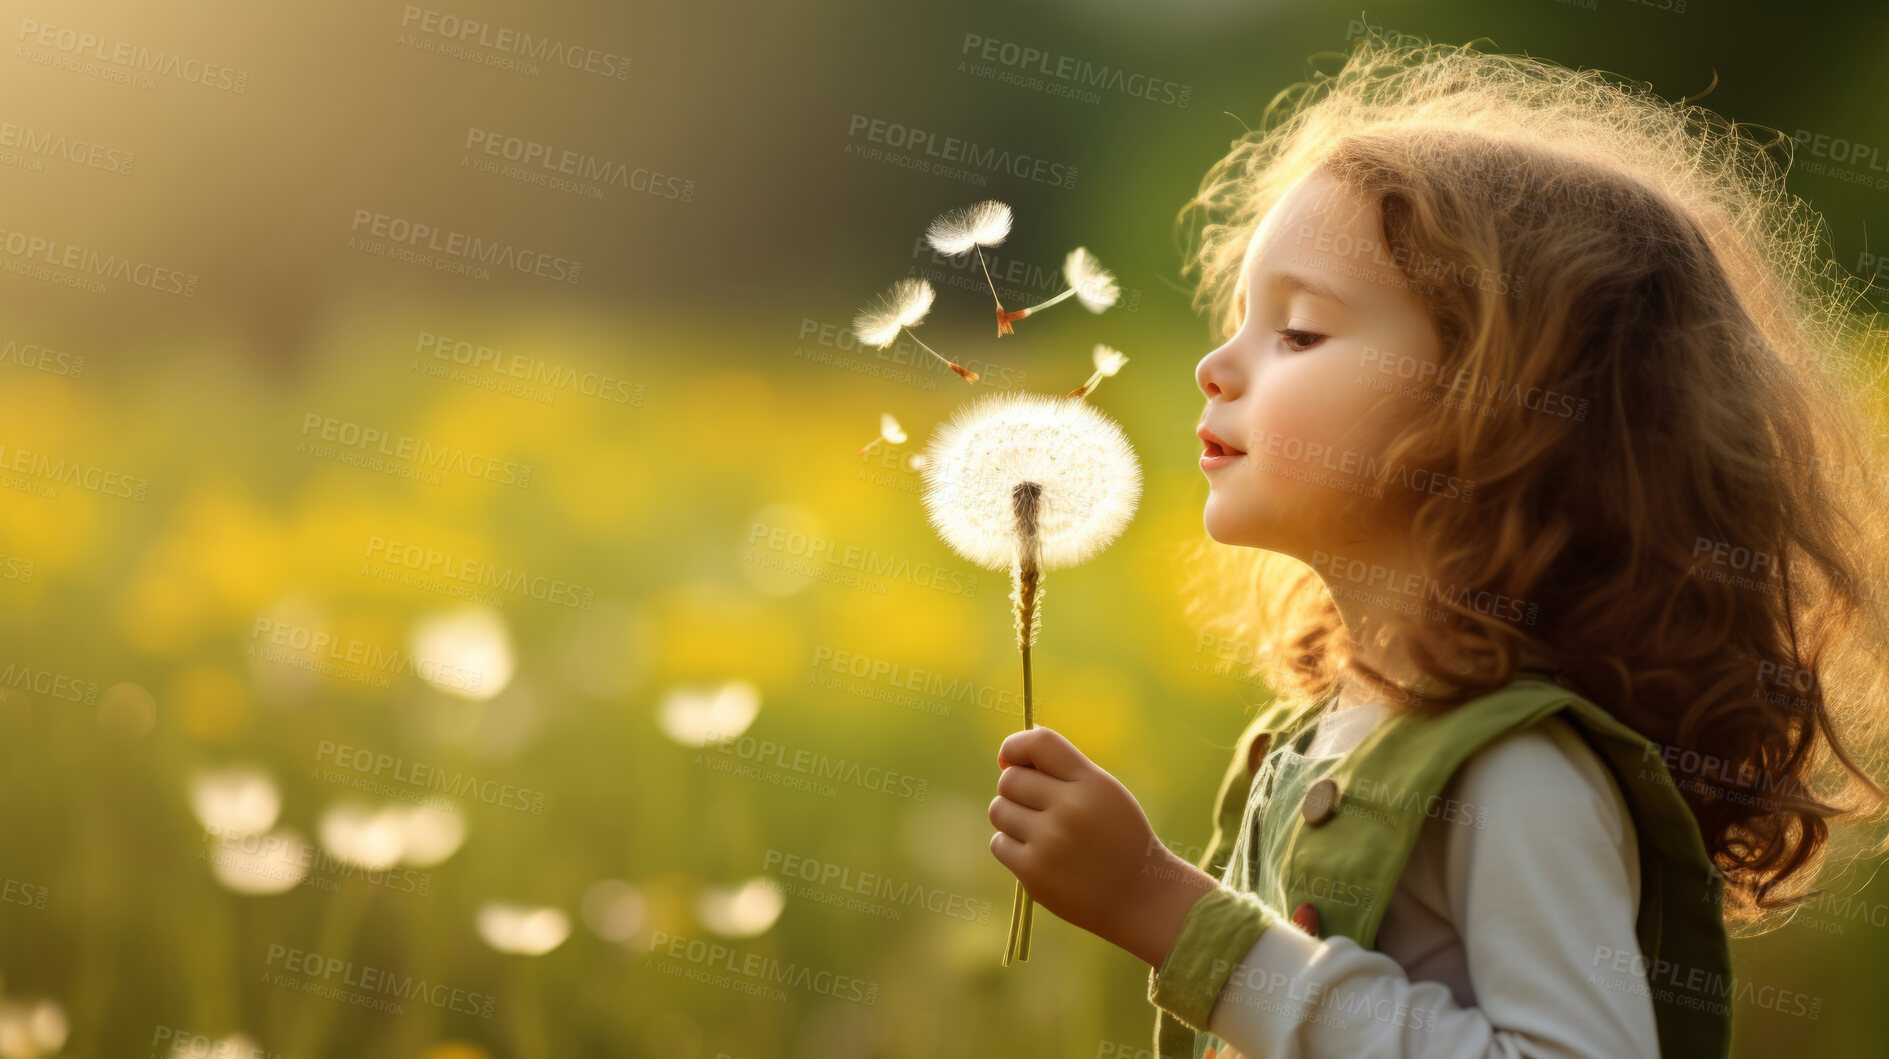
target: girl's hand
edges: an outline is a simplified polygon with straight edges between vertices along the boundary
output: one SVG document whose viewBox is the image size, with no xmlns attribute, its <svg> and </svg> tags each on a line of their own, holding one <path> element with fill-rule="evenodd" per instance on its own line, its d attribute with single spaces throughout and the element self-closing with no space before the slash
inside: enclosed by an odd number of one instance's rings
<svg viewBox="0 0 1889 1059">
<path fill-rule="evenodd" d="M 1014 733 L 1003 741 L 998 756 L 1001 773 L 988 818 L 999 829 L 990 842 L 993 855 L 1020 880 L 1031 898 L 1065 920 L 1129 951 L 1159 969 L 1188 910 L 1201 895 L 1215 888 L 1217 880 L 1168 850 L 1159 840 L 1131 792 L 1054 730 L 1039 726 Z"/>
</svg>

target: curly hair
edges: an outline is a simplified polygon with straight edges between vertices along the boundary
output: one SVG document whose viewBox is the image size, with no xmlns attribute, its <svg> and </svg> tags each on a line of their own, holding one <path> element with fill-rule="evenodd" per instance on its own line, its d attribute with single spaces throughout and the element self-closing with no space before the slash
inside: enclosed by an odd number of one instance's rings
<svg viewBox="0 0 1889 1059">
<path fill-rule="evenodd" d="M 1824 254 L 1820 215 L 1784 189 L 1789 141 L 1593 70 L 1573 71 L 1544 60 L 1367 35 L 1333 74 L 1318 73 L 1281 93 L 1206 176 L 1178 220 L 1198 308 L 1221 340 L 1239 330 L 1244 310 L 1242 261 L 1258 223 L 1300 175 L 1319 167 L 1379 210 L 1383 247 L 1430 311 L 1443 351 L 1423 412 L 1398 429 L 1379 465 L 1429 467 L 1474 483 L 1473 502 L 1396 488 L 1346 500 L 1345 517 L 1413 542 L 1447 591 L 1424 600 L 1444 616 L 1402 614 L 1388 624 L 1421 674 L 1452 694 L 1422 696 L 1359 659 L 1323 578 L 1295 558 L 1200 540 L 1188 555 L 1190 614 L 1253 648 L 1259 674 L 1281 697 L 1318 699 L 1351 671 L 1390 691 L 1393 709 L 1444 710 L 1509 683 L 1525 654 L 1553 660 L 1560 678 L 1660 748 L 1726 881 L 1727 924 L 1759 930 L 1810 897 L 1834 816 L 1875 817 L 1886 796 L 1862 747 L 1874 747 L 1889 649 L 1882 588 L 1889 561 L 1877 434 L 1886 333 L 1863 285 Z M 1469 606 L 1484 595 L 1526 602 L 1526 608 Z"/>
</svg>

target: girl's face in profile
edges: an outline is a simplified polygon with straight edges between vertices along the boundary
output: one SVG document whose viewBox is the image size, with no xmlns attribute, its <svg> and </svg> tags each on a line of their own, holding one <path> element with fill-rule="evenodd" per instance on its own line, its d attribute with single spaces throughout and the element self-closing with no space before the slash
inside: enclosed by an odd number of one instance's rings
<svg viewBox="0 0 1889 1059">
<path fill-rule="evenodd" d="M 1257 226 L 1242 267 L 1243 319 L 1237 332 L 1198 363 L 1195 380 L 1208 399 L 1199 430 L 1211 435 L 1201 462 L 1211 490 L 1204 511 L 1205 529 L 1218 542 L 1284 552 L 1315 566 L 1314 553 L 1343 551 L 1350 557 L 1369 558 L 1378 542 L 1361 541 L 1323 518 L 1341 502 L 1372 487 L 1368 475 L 1396 423 L 1363 421 L 1383 390 L 1433 378 L 1440 345 L 1426 305 L 1386 251 L 1377 209 L 1327 173 L 1315 168 L 1294 183 Z M 1423 409 L 1427 403 L 1394 401 L 1386 409 Z"/>
</svg>

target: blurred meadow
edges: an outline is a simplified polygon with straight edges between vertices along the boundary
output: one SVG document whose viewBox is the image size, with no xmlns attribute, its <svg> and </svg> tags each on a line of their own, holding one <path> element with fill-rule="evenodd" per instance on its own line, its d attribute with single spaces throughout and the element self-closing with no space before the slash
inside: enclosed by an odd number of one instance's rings
<svg viewBox="0 0 1889 1059">
<path fill-rule="evenodd" d="M 1888 218 L 1889 106 L 1879 53 L 1889 15 L 1873 4 L 1795 9 L 1701 3 L 1338 5 L 1054 3 L 1040 5 L 382 4 L 175 10 L 29 0 L 9 7 L 14 42 L 0 70 L 0 1007 L 0 1056 L 820 1057 L 1148 1056 L 1147 966 L 1043 912 L 1029 962 L 1000 967 L 1013 879 L 987 852 L 997 743 L 1023 723 L 1006 579 L 955 557 L 927 526 L 909 457 L 962 402 L 995 388 L 1059 394 L 1083 383 L 1099 341 L 1130 359 L 1088 399 L 1124 426 L 1140 455 L 1147 491 L 1124 536 L 1085 566 L 1048 575 L 1034 672 L 1039 716 L 1125 782 L 1174 850 L 1197 857 L 1231 741 L 1266 692 L 1242 649 L 1186 618 L 1180 555 L 1201 537 L 1195 363 L 1211 347 L 1180 283 L 1172 220 L 1203 171 L 1315 53 L 1341 51 L 1366 25 L 1614 70 L 1705 105 L 1803 138 L 1792 187 L 1827 216 L 1834 258 L 1860 274 L 1880 268 L 1868 228 Z M 1839 904 L 1735 948 L 1739 970 L 1774 988 L 1738 1010 L 1736 1054 L 1885 1055 L 1889 887 L 1860 863 Z M 935 256 L 920 238 L 932 216 L 986 197 L 1011 203 L 1017 225 L 988 261 L 1007 304 L 1055 295 L 1064 252 L 1085 245 L 1119 275 L 1124 301 L 1102 315 L 1059 307 L 997 339 L 976 262 Z M 904 275 L 938 288 L 925 343 L 985 373 L 969 386 L 906 339 L 876 351 L 849 334 L 857 308 Z M 1022 48 L 1129 71 L 1140 90 L 1077 90 L 1013 58 Z M 953 139 L 999 148 L 1011 165 L 918 167 L 904 162 Z M 888 412 L 909 436 L 859 455 Z"/>
</svg>

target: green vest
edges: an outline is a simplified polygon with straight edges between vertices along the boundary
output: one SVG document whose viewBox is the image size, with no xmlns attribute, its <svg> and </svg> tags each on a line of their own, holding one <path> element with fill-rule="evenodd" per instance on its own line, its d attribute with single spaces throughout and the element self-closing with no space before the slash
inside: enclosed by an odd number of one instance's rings
<svg viewBox="0 0 1889 1059">
<path fill-rule="evenodd" d="M 1729 1053 L 1731 980 L 1728 938 L 1721 917 L 1722 876 L 1711 866 L 1695 821 L 1666 768 L 1660 749 L 1588 699 L 1550 682 L 1524 675 L 1500 690 L 1433 717 L 1387 716 L 1354 749 L 1332 763 L 1309 789 L 1277 792 L 1303 802 L 1281 826 L 1283 841 L 1268 842 L 1270 877 L 1286 898 L 1277 923 L 1265 929 L 1289 929 L 1284 916 L 1321 937 L 1343 936 L 1372 949 L 1384 914 L 1425 821 L 1447 802 L 1442 794 L 1459 767 L 1480 747 L 1556 714 L 1570 722 L 1617 781 L 1635 823 L 1642 887 L 1636 931 L 1644 962 L 1645 982 L 1653 997 L 1662 1057 L 1721 1059 Z M 1249 791 L 1268 751 L 1305 735 L 1323 703 L 1308 709 L 1276 704 L 1256 717 L 1243 732 L 1218 794 L 1213 838 L 1197 866 L 1224 879 L 1241 831 Z M 1194 1030 L 1157 1006 L 1156 1054 L 1164 1059 L 1195 1055 Z M 1237 917 L 1242 913 L 1217 901 L 1204 915 Z M 1214 960 L 1223 982 L 1230 949 Z M 1194 953 L 1188 975 L 1201 975 L 1201 953 Z M 1215 925 L 1202 921 L 1184 939 Z"/>
</svg>

